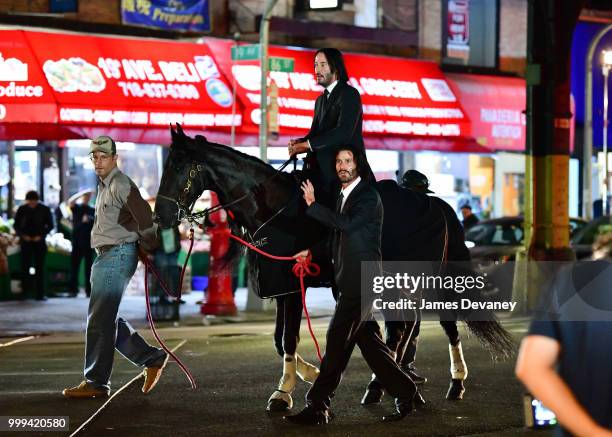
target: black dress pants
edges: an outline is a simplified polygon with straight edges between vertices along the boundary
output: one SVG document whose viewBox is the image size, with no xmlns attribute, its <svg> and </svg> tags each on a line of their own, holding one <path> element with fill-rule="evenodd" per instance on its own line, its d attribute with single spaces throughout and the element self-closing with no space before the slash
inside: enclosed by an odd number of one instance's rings
<svg viewBox="0 0 612 437">
<path fill-rule="evenodd" d="M 41 299 L 45 297 L 45 284 L 44 280 L 45 270 L 45 259 L 47 252 L 47 247 L 44 241 L 38 242 L 21 242 L 21 277 L 22 289 L 24 296 L 27 294 L 35 294 L 37 299 Z M 35 267 L 35 272 L 33 279 L 29 273 L 30 267 Z"/>
<path fill-rule="evenodd" d="M 370 310 L 363 314 L 359 297 L 355 298 L 347 298 L 340 293 L 336 305 L 335 311 L 328 329 L 325 353 L 320 368 L 320 374 L 306 396 L 307 404 L 319 410 L 329 408 L 335 391 L 338 386 L 356 344 L 358 345 L 364 358 L 369 366 L 379 378 L 383 386 L 389 394 L 396 398 L 411 399 L 417 391 L 415 385 L 408 375 L 402 371 L 395 361 L 391 352 L 383 341 L 378 323 L 374 320 Z"/>
<path fill-rule="evenodd" d="M 71 267 L 70 292 L 76 296 L 78 293 L 78 286 L 79 270 L 81 259 L 85 259 L 85 275 L 86 295 L 89 297 L 91 293 L 91 273 L 93 258 L 93 251 L 92 247 L 80 246 L 77 242 L 73 242 L 73 249 L 71 255 Z"/>
</svg>

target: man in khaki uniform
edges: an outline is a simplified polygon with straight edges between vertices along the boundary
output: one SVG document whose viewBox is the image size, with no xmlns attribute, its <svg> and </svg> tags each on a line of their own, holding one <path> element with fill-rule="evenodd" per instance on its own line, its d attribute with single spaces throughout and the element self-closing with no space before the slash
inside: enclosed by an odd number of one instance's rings
<svg viewBox="0 0 612 437">
<path fill-rule="evenodd" d="M 91 235 L 91 244 L 98 255 L 92 267 L 91 280 L 91 295 L 88 313 L 84 372 L 85 380 L 76 387 L 64 389 L 63 394 L 68 397 L 78 398 L 107 397 L 110 392 L 110 380 L 115 349 L 137 366 L 144 367 L 145 380 L 142 391 L 147 394 L 156 384 L 169 357 L 163 350 L 149 345 L 127 321 L 117 315 L 122 296 L 137 267 L 139 251 L 145 255 L 156 247 L 156 228 L 152 220 L 152 209 L 141 196 L 135 183 L 117 167 L 116 143 L 109 136 L 100 136 L 91 141 L 90 156 L 99 180 L 94 223 Z"/>
</svg>

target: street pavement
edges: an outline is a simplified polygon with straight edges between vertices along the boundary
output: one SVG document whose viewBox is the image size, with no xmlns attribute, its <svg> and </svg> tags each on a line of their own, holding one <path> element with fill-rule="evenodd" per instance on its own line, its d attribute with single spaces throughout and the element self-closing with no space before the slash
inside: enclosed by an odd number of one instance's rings
<svg viewBox="0 0 612 437">
<path fill-rule="evenodd" d="M 194 302 L 198 296 L 194 295 L 180 308 L 185 317 L 178 325 L 160 324 L 159 332 L 170 348 L 184 343 L 176 352 L 195 376 L 198 386 L 196 390 L 190 389 L 188 381 L 175 363 L 170 363 L 155 390 L 145 396 L 141 391 L 142 377 L 118 393 L 76 436 L 165 436 L 310 435 L 314 433 L 333 436 L 394 435 L 419 436 L 506 436 L 524 434 L 522 407 L 522 388 L 513 375 L 514 359 L 494 362 L 486 350 L 464 330 L 460 331 L 469 368 L 465 400 L 453 403 L 444 399 L 449 379 L 448 343 L 438 322 L 423 322 L 417 362 L 419 371 L 429 379 L 422 391 L 428 403 L 425 407 L 398 423 L 387 424 L 380 421 L 381 416 L 392 411 L 392 400 L 387 396 L 381 405 L 365 408 L 358 404 L 371 374 L 357 349 L 354 354 L 333 403 L 334 421 L 326 427 L 302 428 L 286 423 L 280 415 L 269 415 L 264 409 L 281 373 L 282 365 L 272 346 L 272 313 L 247 314 L 231 319 L 208 320 L 205 327 Z M 81 382 L 84 350 L 83 322 L 86 298 L 79 298 L 36 303 L 0 302 L 0 382 L 0 416 L 70 416 L 70 433 L 32 433 L 28 435 L 70 435 L 91 417 L 107 400 L 73 400 L 62 397 L 61 390 Z M 117 353 L 112 381 L 113 394 L 139 374 L 139 370 Z M 313 328 L 323 348 L 330 306 L 322 307 L 327 295 L 313 299 Z M 134 307 L 127 305 L 123 314 L 136 323 L 145 337 L 153 339 L 144 322 L 142 308 L 135 296 Z M 303 322 L 299 352 L 311 362 L 317 361 L 314 345 Z M 507 320 L 505 325 L 518 341 L 525 332 L 528 323 L 524 320 Z M 302 409 L 307 385 L 300 381 L 294 393 L 294 412 Z M 80 316 L 63 326 L 79 328 L 55 330 L 63 316 L 81 311 Z M 247 299 L 238 293 L 239 308 L 244 308 Z M 23 336 L 32 333 L 42 335 L 31 338 Z M 30 309 L 21 312 L 19 303 Z"/>
</svg>

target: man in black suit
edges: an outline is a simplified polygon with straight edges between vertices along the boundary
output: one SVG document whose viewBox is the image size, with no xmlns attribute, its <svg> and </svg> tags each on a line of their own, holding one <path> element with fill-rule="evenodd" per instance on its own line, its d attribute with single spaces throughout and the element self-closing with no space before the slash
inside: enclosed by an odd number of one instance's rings
<svg viewBox="0 0 612 437">
<path fill-rule="evenodd" d="M 326 348 L 318 377 L 306 396 L 307 406 L 301 412 L 285 419 L 297 424 L 324 424 L 330 420 L 329 411 L 331 400 L 347 365 L 355 345 L 358 345 L 367 363 L 379 377 L 386 390 L 396 398 L 396 412 L 382 419 L 389 421 L 400 420 L 412 411 L 415 405 L 423 405 L 424 401 L 409 376 L 396 364 L 393 354 L 383 342 L 378 324 L 373 318 L 371 301 L 362 303 L 361 288 L 361 265 L 363 261 L 379 262 L 378 269 L 382 274 L 381 257 L 381 237 L 383 209 L 380 197 L 363 172 L 364 159 L 357 150 L 347 147 L 340 147 L 335 157 L 336 172 L 342 186 L 336 202 L 336 212 L 315 201 L 314 188 L 309 179 L 302 184 L 308 215 L 331 229 L 331 248 L 334 272 L 336 308 L 328 329 Z M 296 258 L 309 256 L 309 250 L 297 253 Z"/>
<path fill-rule="evenodd" d="M 290 141 L 288 149 L 290 156 L 294 156 L 300 153 L 308 152 L 304 160 L 307 177 L 311 179 L 317 191 L 317 198 L 320 203 L 333 208 L 333 194 L 336 188 L 337 180 L 334 168 L 334 161 L 338 147 L 349 145 L 365 155 L 364 143 L 362 133 L 362 124 L 363 114 L 360 94 L 356 89 L 348 84 L 348 76 L 341 52 L 334 48 L 322 48 L 315 53 L 314 66 L 317 83 L 325 88 L 324 93 L 318 97 L 315 103 L 314 116 L 309 133 L 303 138 Z M 369 166 L 363 170 L 371 173 Z"/>
</svg>

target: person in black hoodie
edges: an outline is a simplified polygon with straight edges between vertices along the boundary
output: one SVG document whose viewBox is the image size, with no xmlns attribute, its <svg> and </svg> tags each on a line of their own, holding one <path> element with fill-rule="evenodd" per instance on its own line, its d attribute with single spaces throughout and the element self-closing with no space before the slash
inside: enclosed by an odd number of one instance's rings
<svg viewBox="0 0 612 437">
<path fill-rule="evenodd" d="M 30 268 L 34 267 L 35 270 L 34 279 L 37 300 L 46 300 L 45 285 L 44 277 L 45 271 L 45 260 L 47 252 L 47 246 L 45 240 L 46 235 L 53 229 L 53 221 L 51 211 L 47 206 L 39 202 L 39 194 L 35 191 L 28 191 L 25 197 L 26 203 L 18 208 L 14 222 L 14 227 L 16 232 L 20 239 L 21 257 L 21 275 L 22 291 L 25 295 L 29 290 L 30 286 Z"/>
<path fill-rule="evenodd" d="M 87 191 L 82 194 L 78 192 L 78 197 L 74 195 L 69 203 L 72 213 L 72 223 L 73 227 L 72 236 L 72 244 L 71 263 L 72 267 L 71 276 L 71 294 L 75 297 L 78 293 L 78 281 L 81 259 L 85 259 L 85 286 L 86 296 L 89 297 L 91 293 L 91 273 L 93 258 L 93 250 L 91 246 L 91 233 L 93 226 L 95 215 L 95 209 L 89 203 L 91 196 L 91 191 Z M 81 203 L 77 204 L 76 199 L 81 196 Z"/>
</svg>

